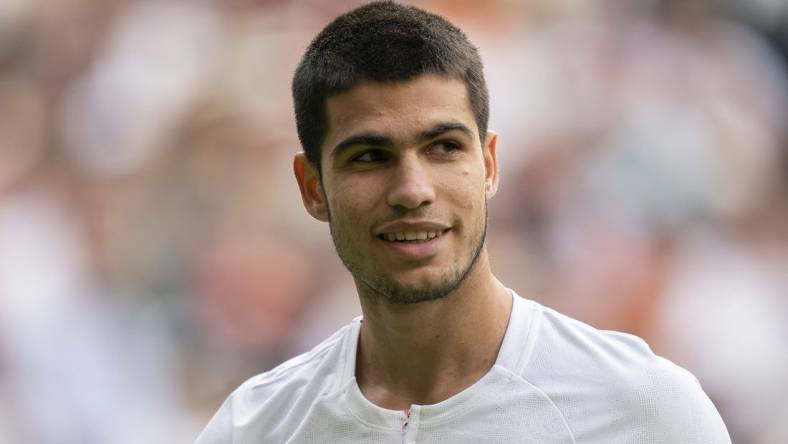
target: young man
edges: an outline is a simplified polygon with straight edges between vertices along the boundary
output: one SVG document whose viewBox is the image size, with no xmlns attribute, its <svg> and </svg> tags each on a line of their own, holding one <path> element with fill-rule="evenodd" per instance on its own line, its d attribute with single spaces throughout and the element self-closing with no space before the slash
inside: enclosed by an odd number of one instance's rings
<svg viewBox="0 0 788 444">
<path fill-rule="evenodd" d="M 328 224 L 337 251 L 355 281 L 364 314 L 314 349 L 244 383 L 226 401 L 198 439 L 198 443 L 502 443 L 730 443 L 721 417 L 691 374 L 652 353 L 644 342 L 630 335 L 600 331 L 519 296 L 499 282 L 492 273 L 485 243 L 487 203 L 497 189 L 496 134 L 487 131 L 488 98 L 479 55 L 462 32 L 443 19 L 419 9 L 377 1 L 342 15 L 324 29 L 311 44 L 295 74 L 293 90 L 298 131 L 305 152 L 295 155 L 294 170 L 307 212 Z"/>
</svg>

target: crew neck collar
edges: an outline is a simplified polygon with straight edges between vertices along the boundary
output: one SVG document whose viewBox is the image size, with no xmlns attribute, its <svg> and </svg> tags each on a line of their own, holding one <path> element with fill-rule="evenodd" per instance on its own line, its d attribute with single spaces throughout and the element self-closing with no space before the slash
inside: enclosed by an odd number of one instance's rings
<svg viewBox="0 0 788 444">
<path fill-rule="evenodd" d="M 473 405 L 472 400 L 481 394 L 502 390 L 513 374 L 519 374 L 525 367 L 529 350 L 529 331 L 533 322 L 532 310 L 528 309 L 534 302 L 523 299 L 513 291 L 509 290 L 513 300 L 511 313 L 501 346 L 495 362 L 488 372 L 472 385 L 447 399 L 437 403 L 428 405 L 412 404 L 410 410 L 410 421 L 418 421 L 423 425 L 445 421 L 456 415 L 460 414 Z M 358 317 L 352 322 L 346 338 L 343 375 L 340 389 L 343 403 L 356 418 L 369 426 L 386 429 L 401 429 L 406 413 L 402 411 L 383 408 L 376 405 L 364 397 L 355 377 L 357 350 L 362 318 Z"/>
</svg>

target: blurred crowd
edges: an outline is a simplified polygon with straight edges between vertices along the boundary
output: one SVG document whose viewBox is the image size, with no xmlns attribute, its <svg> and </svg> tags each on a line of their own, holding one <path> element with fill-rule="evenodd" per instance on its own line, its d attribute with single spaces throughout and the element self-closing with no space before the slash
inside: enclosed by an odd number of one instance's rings
<svg viewBox="0 0 788 444">
<path fill-rule="evenodd" d="M 292 155 L 298 150 L 289 85 L 295 65 L 314 34 L 336 15 L 360 3 L 354 1 L 198 0 L 0 0 L 0 444 L 121 444 L 191 442 L 230 390 L 247 378 L 309 348 L 360 312 L 351 279 L 334 254 L 327 227 L 306 215 L 291 173 Z M 788 3 L 768 0 L 500 0 L 488 2 L 424 0 L 414 3 L 450 17 L 480 48 L 491 93 L 491 128 L 498 133 L 502 188 L 490 204 L 489 244 L 494 267 L 502 281 L 519 293 L 601 328 L 622 330 L 645 337 L 655 351 L 692 370 L 718 406 L 737 444 L 788 443 L 788 179 Z"/>
</svg>

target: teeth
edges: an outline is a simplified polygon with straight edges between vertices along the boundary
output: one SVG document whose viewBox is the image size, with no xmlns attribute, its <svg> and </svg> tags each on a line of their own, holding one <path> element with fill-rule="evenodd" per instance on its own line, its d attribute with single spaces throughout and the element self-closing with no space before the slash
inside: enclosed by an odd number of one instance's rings
<svg viewBox="0 0 788 444">
<path fill-rule="evenodd" d="M 389 241 L 402 241 L 425 240 L 432 239 L 440 235 L 442 233 L 439 231 L 422 231 L 418 232 L 407 232 L 387 233 L 383 234 L 384 238 Z"/>
</svg>

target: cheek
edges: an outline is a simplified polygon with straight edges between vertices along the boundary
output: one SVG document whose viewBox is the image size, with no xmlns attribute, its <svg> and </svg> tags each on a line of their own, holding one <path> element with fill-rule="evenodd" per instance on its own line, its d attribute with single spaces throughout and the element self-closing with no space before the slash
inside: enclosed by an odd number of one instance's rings
<svg viewBox="0 0 788 444">
<path fill-rule="evenodd" d="M 484 174 L 476 169 L 468 167 L 459 171 L 459 175 L 453 177 L 444 183 L 444 187 L 450 191 L 457 206 L 465 210 L 474 211 L 484 207 L 485 193 Z"/>
<path fill-rule="evenodd" d="M 363 216 L 370 214 L 370 207 L 374 202 L 370 192 L 362 187 L 352 186 L 347 186 L 343 187 L 339 187 L 333 191 L 333 195 L 330 201 L 330 210 L 335 221 L 347 221 L 350 223 L 358 223 L 362 220 Z"/>
</svg>

